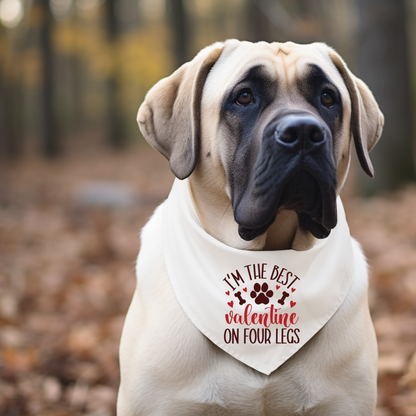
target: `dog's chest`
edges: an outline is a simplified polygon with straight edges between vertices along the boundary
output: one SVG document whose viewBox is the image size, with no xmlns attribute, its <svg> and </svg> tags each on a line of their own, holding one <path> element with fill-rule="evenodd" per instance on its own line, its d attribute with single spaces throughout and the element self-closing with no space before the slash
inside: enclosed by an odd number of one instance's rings
<svg viewBox="0 0 416 416">
<path fill-rule="evenodd" d="M 134 373 L 131 386 L 138 414 L 159 415 L 222 415 L 226 416 L 280 415 L 329 415 L 338 414 L 315 409 L 330 408 L 332 402 L 342 403 L 347 397 L 344 393 L 340 394 L 339 381 L 357 394 L 366 386 L 353 380 L 366 380 L 363 374 L 368 372 L 369 361 L 364 355 L 356 353 L 362 348 L 358 334 L 367 332 L 361 325 L 367 322 L 368 309 L 362 299 L 365 294 L 365 286 L 352 289 L 354 301 L 345 302 L 336 314 L 319 333 L 299 351 L 268 377 L 246 366 L 216 346 L 198 330 L 185 314 L 174 294 L 163 259 L 161 224 L 152 219 L 145 228 L 142 237 L 142 246 L 137 268 L 138 283 L 137 288 L 138 297 L 133 300 L 131 311 L 138 316 L 127 336 L 134 337 L 129 344 L 134 346 L 134 354 L 129 354 L 134 360 L 127 363 Z M 347 415 L 362 414 L 355 410 L 340 414 Z M 147 400 L 157 393 L 158 400 Z M 342 340 L 338 329 L 342 326 L 343 330 Z"/>
<path fill-rule="evenodd" d="M 166 306 L 169 313 L 175 313 L 176 318 L 168 323 L 155 322 L 162 325 L 164 337 L 160 339 L 153 337 L 144 350 L 152 350 L 151 363 L 157 363 L 157 368 L 143 364 L 140 369 L 141 385 L 137 392 L 142 398 L 141 405 L 146 401 L 146 410 L 143 414 L 196 415 L 250 416 L 257 415 L 274 415 L 278 409 L 281 415 L 293 415 L 295 411 L 309 408 L 322 399 L 315 390 L 313 378 L 319 372 L 312 369 L 316 364 L 306 363 L 307 359 L 296 356 L 271 376 L 263 375 L 242 364 L 216 346 L 195 328 L 185 315 L 181 315 L 180 307 L 174 302 L 169 302 Z M 150 402 L 143 399 L 148 396 L 149 390 L 158 393 L 160 400 Z M 311 376 L 307 372 L 299 371 L 303 360 Z M 308 414 L 299 411 L 299 415 Z M 157 313 L 156 309 L 148 311 Z M 297 368 L 294 372 L 293 363 Z"/>
<path fill-rule="evenodd" d="M 151 221 L 143 232 L 141 257 L 145 262 L 138 261 L 138 286 L 143 310 L 145 311 L 140 330 L 140 348 L 145 358 L 151 351 L 151 360 L 143 359 L 139 366 L 137 397 L 146 414 L 215 415 L 269 415 L 279 409 L 282 415 L 309 408 L 319 399 L 313 379 L 320 371 L 317 364 L 307 359 L 309 350 L 318 342 L 319 336 L 269 377 L 244 365 L 216 346 L 195 327 L 183 311 L 174 294 L 163 260 L 160 224 Z M 150 402 L 139 398 L 148 395 L 150 391 L 157 391 L 161 396 L 161 400 Z"/>
<path fill-rule="evenodd" d="M 161 318 L 151 323 L 161 325 L 163 336 L 158 337 L 149 326 L 145 331 L 152 335 L 142 339 L 141 350 L 149 352 L 144 357 L 136 372 L 136 387 L 134 396 L 140 410 L 138 414 L 183 416 L 206 415 L 240 416 L 267 415 L 328 415 L 338 414 L 324 411 L 331 408 L 331 403 L 337 403 L 346 412 L 341 415 L 355 415 L 360 414 L 357 410 L 347 411 L 348 404 L 341 404 L 349 396 L 339 395 L 339 379 L 347 380 L 345 391 L 358 391 L 364 387 L 355 381 L 368 371 L 368 363 L 361 363 L 361 357 L 355 357 L 344 351 L 346 357 L 340 357 L 325 349 L 334 333 L 335 321 L 326 327 L 295 355 L 271 375 L 266 376 L 244 365 L 217 347 L 195 328 L 184 314 L 174 298 L 164 304 L 168 313 L 177 317 L 173 320 L 165 321 Z M 327 369 L 343 359 L 348 361 L 348 366 L 336 368 L 330 378 Z M 161 303 L 156 301 L 154 308 L 150 308 L 148 314 L 159 315 Z M 149 395 L 158 395 L 158 400 L 148 400 Z M 317 408 L 321 409 L 321 413 L 316 413 Z"/>
</svg>

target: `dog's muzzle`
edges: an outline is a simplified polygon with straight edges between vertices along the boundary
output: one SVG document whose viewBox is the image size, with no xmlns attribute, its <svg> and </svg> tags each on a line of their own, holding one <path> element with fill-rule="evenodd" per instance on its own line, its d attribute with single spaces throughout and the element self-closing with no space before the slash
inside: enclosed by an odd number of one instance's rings
<svg viewBox="0 0 416 416">
<path fill-rule="evenodd" d="M 240 193 L 235 195 L 234 214 L 239 227 L 239 235 L 245 240 L 251 240 L 264 233 L 274 221 L 279 208 L 293 210 L 298 214 L 300 227 L 311 232 L 317 238 L 326 238 L 337 223 L 336 204 L 336 169 L 333 152 L 332 135 L 328 127 L 311 113 L 290 113 L 273 120 L 264 130 L 260 151 L 254 165 L 246 187 Z"/>
</svg>

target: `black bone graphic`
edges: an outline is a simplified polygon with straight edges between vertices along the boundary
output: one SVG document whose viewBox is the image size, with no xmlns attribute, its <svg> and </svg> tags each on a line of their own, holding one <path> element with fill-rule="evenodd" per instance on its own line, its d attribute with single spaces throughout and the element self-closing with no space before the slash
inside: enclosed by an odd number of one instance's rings
<svg viewBox="0 0 416 416">
<path fill-rule="evenodd" d="M 289 292 L 288 294 L 285 290 L 284 292 L 283 290 L 282 297 L 279 301 L 278 299 L 278 303 L 282 305 L 283 307 L 286 298 L 289 296 Z"/>
<path fill-rule="evenodd" d="M 241 295 L 241 294 L 240 290 L 239 292 L 237 292 L 233 295 L 238 298 L 240 306 L 241 305 L 242 305 L 246 303 L 246 300 L 243 299 Z"/>
</svg>

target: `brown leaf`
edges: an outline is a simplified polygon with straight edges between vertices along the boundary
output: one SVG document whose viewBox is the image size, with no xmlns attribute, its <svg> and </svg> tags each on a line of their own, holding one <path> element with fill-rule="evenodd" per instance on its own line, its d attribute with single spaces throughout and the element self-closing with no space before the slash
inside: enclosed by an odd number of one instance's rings
<svg viewBox="0 0 416 416">
<path fill-rule="evenodd" d="M 1 349 L 1 353 L 2 361 L 5 367 L 9 369 L 14 371 L 23 372 L 31 370 L 38 364 L 38 352 L 35 348 L 31 347 L 27 348 L 19 348 L 5 347 Z"/>
</svg>

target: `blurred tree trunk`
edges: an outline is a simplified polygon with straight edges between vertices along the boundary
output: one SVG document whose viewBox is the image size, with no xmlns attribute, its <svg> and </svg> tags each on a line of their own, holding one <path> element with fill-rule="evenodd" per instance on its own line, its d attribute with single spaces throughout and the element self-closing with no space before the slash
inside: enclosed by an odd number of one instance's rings
<svg viewBox="0 0 416 416">
<path fill-rule="evenodd" d="M 5 85 L 0 86 L 0 94 L 2 95 L 3 101 L 0 106 L 2 127 L 0 134 L 5 136 L 1 145 L 8 157 L 15 158 L 21 153 L 22 147 L 22 123 L 21 98 L 22 92 L 18 83 L 13 80 L 9 80 Z"/>
<path fill-rule="evenodd" d="M 253 42 L 264 41 L 270 42 L 275 41 L 271 33 L 270 26 L 269 22 L 265 15 L 265 12 L 261 8 L 261 2 L 251 0 L 248 2 L 247 9 L 248 26 L 252 28 L 252 32 L 250 37 Z"/>
<path fill-rule="evenodd" d="M 175 58 L 175 68 L 179 67 L 189 59 L 189 42 L 188 40 L 190 35 L 186 12 L 183 0 L 170 0 L 170 23 L 172 30 L 174 39 L 173 46 Z"/>
<path fill-rule="evenodd" d="M 0 156 L 6 155 L 9 157 L 15 157 L 18 151 L 17 142 L 17 126 L 15 120 L 15 112 L 17 109 L 15 105 L 16 92 L 16 86 L 14 80 L 11 79 L 10 69 L 12 65 L 13 53 L 11 50 L 13 47 L 8 39 L 4 41 L 4 45 L 10 44 L 0 51 Z M 0 24 L 0 36 L 7 37 L 6 29 Z"/>
<path fill-rule="evenodd" d="M 247 3 L 247 25 L 251 30 L 250 40 L 255 41 L 265 41 L 272 42 L 276 41 L 280 42 L 291 41 L 305 43 L 305 36 L 298 29 L 292 16 L 282 4 L 277 0 L 249 0 Z M 286 2 L 285 6 L 289 5 Z"/>
<path fill-rule="evenodd" d="M 2 157 L 6 152 L 7 135 L 7 131 L 5 125 L 6 120 L 5 115 L 5 78 L 5 71 L 4 66 L 5 54 L 4 50 L 0 50 L 0 157 Z M 5 38 L 5 28 L 0 24 L 0 38 Z"/>
<path fill-rule="evenodd" d="M 357 73 L 368 85 L 374 94 L 385 117 L 385 125 L 381 140 L 370 154 L 375 168 L 375 178 L 371 181 L 365 181 L 364 189 L 368 192 L 372 192 L 387 188 L 394 189 L 402 183 L 415 178 L 413 163 L 413 137 L 411 92 L 408 47 L 406 28 L 406 21 L 405 0 L 357 0 L 358 12 L 359 19 Z"/>
<path fill-rule="evenodd" d="M 69 123 L 69 128 L 76 129 L 83 125 L 84 121 L 84 117 L 82 101 L 82 96 L 83 92 L 82 85 L 81 65 L 78 58 L 74 52 L 70 55 L 63 57 L 63 64 L 67 66 L 68 88 L 68 93 Z"/>
<path fill-rule="evenodd" d="M 41 144 L 43 153 L 48 156 L 55 156 L 60 150 L 60 144 L 56 129 L 56 121 L 54 111 L 54 77 L 52 40 L 51 35 L 52 31 L 53 19 L 49 6 L 49 0 L 38 0 L 42 18 L 42 23 L 40 29 L 40 46 L 42 51 L 43 79 L 41 89 L 41 138 Z"/>
<path fill-rule="evenodd" d="M 118 29 L 118 24 L 115 12 L 115 0 L 106 0 L 105 4 L 106 10 L 106 23 L 108 40 L 110 45 L 112 56 L 113 69 L 107 81 L 108 105 L 108 112 L 107 116 L 108 124 L 109 143 L 115 148 L 123 148 L 126 144 L 126 139 L 123 127 L 123 121 L 120 108 L 119 96 L 118 65 L 119 65 L 117 53 Z"/>
</svg>

